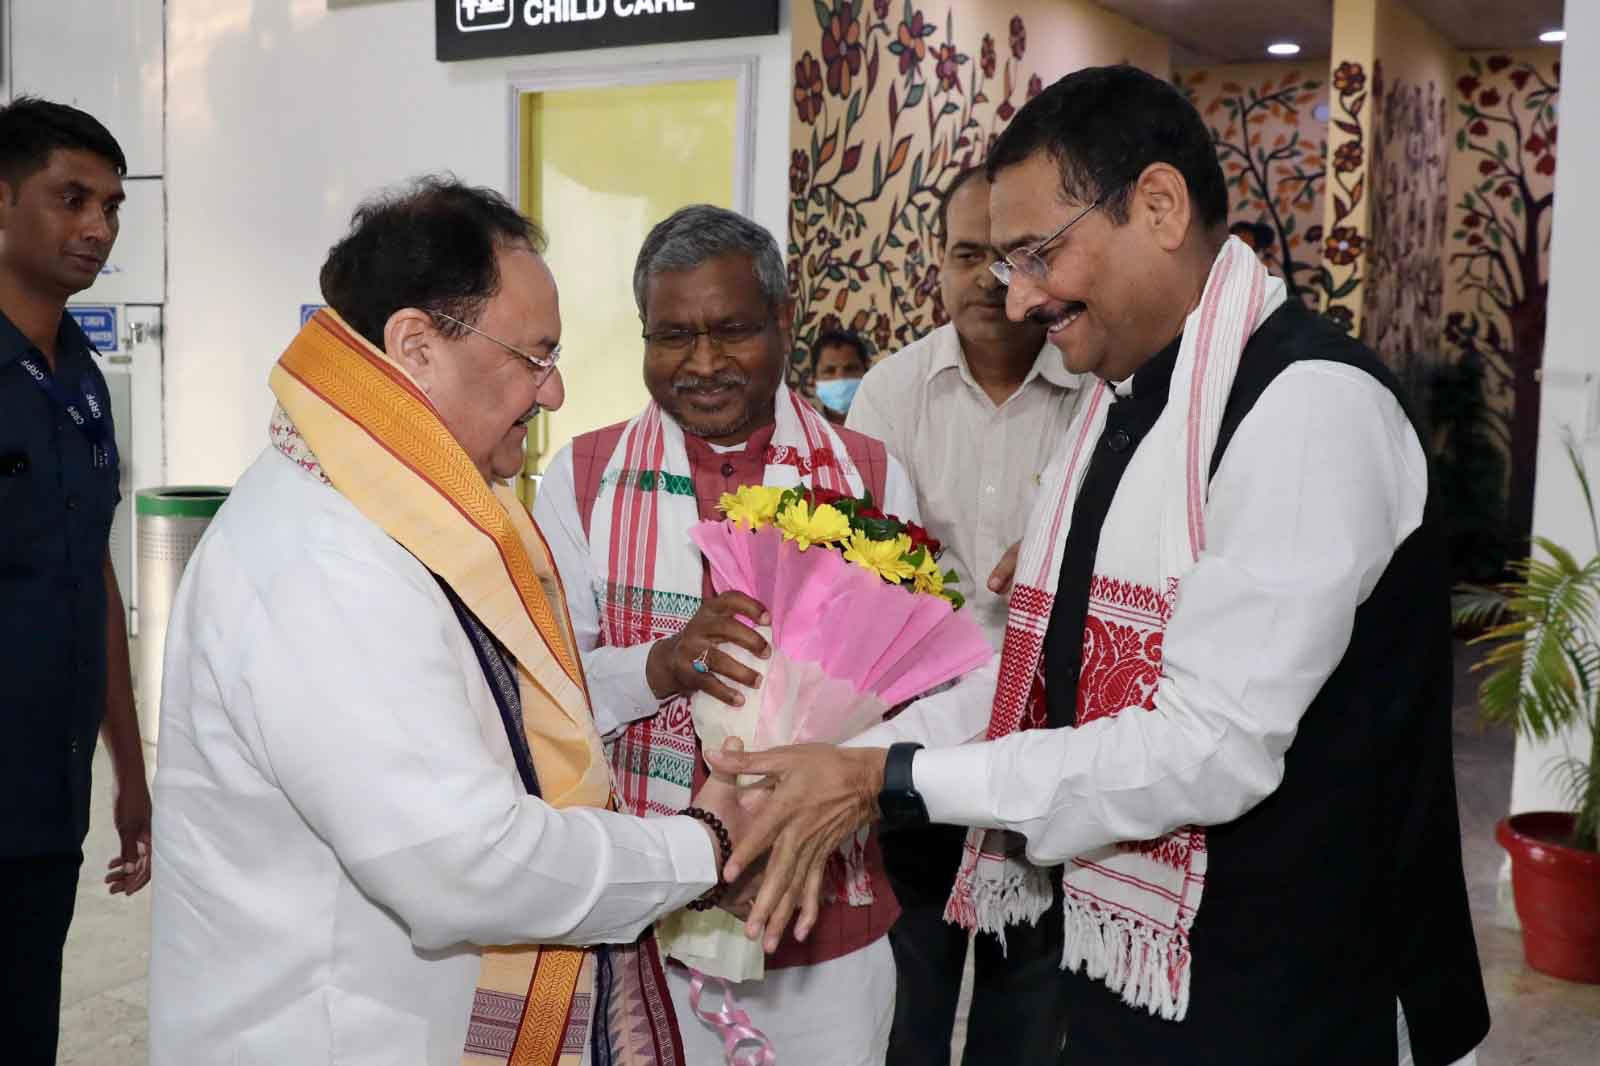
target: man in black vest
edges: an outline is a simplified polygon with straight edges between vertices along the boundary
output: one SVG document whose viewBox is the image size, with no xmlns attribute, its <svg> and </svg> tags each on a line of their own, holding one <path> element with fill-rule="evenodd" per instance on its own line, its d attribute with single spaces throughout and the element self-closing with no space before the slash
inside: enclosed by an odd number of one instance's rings
<svg viewBox="0 0 1600 1066">
<path fill-rule="evenodd" d="M 1012 318 L 1042 322 L 1070 370 L 1099 377 L 1039 498 L 1022 548 L 1001 661 L 837 750 L 816 746 L 713 759 L 722 770 L 772 775 L 773 795 L 729 867 L 731 875 L 773 844 L 750 929 L 772 936 L 799 907 L 799 930 L 809 927 L 818 868 L 843 835 L 865 820 L 977 826 L 947 914 L 989 932 L 1065 907 L 1066 1061 L 1075 1066 L 1172 1063 L 1373 1065 L 1412 1055 L 1419 1066 L 1470 1062 L 1489 1025 L 1462 874 L 1453 777 L 1447 584 L 1423 451 L 1394 379 L 1368 350 L 1289 300 L 1244 245 L 1226 238 L 1226 188 L 1204 123 L 1169 84 L 1127 66 L 1077 71 L 1025 106 L 990 153 L 991 231 Z"/>
</svg>

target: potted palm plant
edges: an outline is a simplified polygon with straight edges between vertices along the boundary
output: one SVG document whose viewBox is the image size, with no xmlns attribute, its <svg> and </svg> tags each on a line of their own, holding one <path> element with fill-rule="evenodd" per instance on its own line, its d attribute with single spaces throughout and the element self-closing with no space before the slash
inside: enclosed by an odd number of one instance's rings
<svg viewBox="0 0 1600 1066">
<path fill-rule="evenodd" d="M 1496 826 L 1496 838 L 1511 856 L 1513 890 L 1528 963 L 1535 969 L 1564 979 L 1600 983 L 1600 523 L 1582 455 L 1570 435 L 1564 443 L 1588 508 L 1595 554 L 1586 561 L 1544 537 L 1533 538 L 1534 555 L 1511 563 L 1513 581 L 1492 587 L 1462 586 L 1455 601 L 1457 625 L 1490 627 L 1472 642 L 1494 645 L 1476 669 L 1488 672 L 1479 689 L 1481 710 L 1488 721 L 1513 727 L 1525 738 L 1540 740 L 1568 734 L 1587 740 L 1588 752 L 1555 759 L 1551 771 L 1568 799 L 1572 812 L 1532 812 L 1507 817 Z"/>
</svg>

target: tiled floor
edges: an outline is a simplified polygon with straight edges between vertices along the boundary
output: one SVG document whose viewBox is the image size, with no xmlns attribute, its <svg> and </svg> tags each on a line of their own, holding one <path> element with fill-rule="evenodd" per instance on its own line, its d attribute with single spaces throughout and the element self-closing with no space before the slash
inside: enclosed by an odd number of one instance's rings
<svg viewBox="0 0 1600 1066">
<path fill-rule="evenodd" d="M 1457 685 L 1456 755 L 1467 870 L 1494 1027 L 1479 1055 L 1480 1066 L 1593 1066 L 1600 1061 L 1600 987 L 1570 984 L 1536 974 L 1523 964 L 1519 934 L 1495 927 L 1496 885 L 1502 853 L 1492 839 L 1493 824 L 1503 815 L 1509 791 L 1512 745 L 1509 736 L 1479 728 L 1470 683 L 1463 674 Z M 64 974 L 62 1043 L 59 1062 L 107 1066 L 142 1066 L 145 1062 L 149 900 L 148 891 L 130 899 L 108 896 L 101 881 L 106 863 L 117 849 L 110 823 L 111 775 L 102 753 L 96 764 L 95 817 L 89 839 Z"/>
</svg>

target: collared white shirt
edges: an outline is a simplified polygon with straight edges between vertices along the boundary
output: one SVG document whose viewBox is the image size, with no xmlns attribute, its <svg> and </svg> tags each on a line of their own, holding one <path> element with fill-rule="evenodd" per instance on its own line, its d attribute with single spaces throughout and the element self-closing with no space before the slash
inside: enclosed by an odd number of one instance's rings
<svg viewBox="0 0 1600 1066">
<path fill-rule="evenodd" d="M 646 681 L 646 663 L 654 641 L 622 648 L 599 645 L 600 611 L 594 592 L 596 580 L 588 541 L 578 507 L 570 443 L 557 453 L 541 479 L 532 514 L 546 540 L 565 587 L 575 640 L 582 655 L 596 725 L 604 737 L 612 736 L 632 722 L 655 715 L 661 706 Z M 886 512 L 921 524 L 911 480 L 899 461 L 892 454 L 888 457 L 882 506 Z M 728 453 L 743 448 L 743 444 L 712 449 Z"/>
<path fill-rule="evenodd" d="M 1014 830 L 1027 836 L 1029 857 L 1048 866 L 1113 842 L 1153 839 L 1185 824 L 1218 824 L 1235 819 L 1276 790 L 1300 718 L 1345 654 L 1357 608 L 1371 592 L 1399 545 L 1420 525 L 1427 491 L 1427 463 L 1415 433 L 1394 397 L 1370 374 L 1339 364 L 1307 360 L 1283 371 L 1242 421 L 1209 487 L 1206 550 L 1184 578 L 1163 642 L 1163 668 L 1152 712 L 1100 719 L 1076 729 L 1036 730 L 988 743 L 965 744 L 986 731 L 999 667 L 999 656 L 948 691 L 928 697 L 850 743 L 870 747 L 908 739 L 928 746 L 914 761 L 914 782 L 935 822 Z"/>
<path fill-rule="evenodd" d="M 1028 858 L 1045 867 L 1115 842 L 1154 839 L 1187 824 L 1212 825 L 1235 820 L 1277 790 L 1300 719 L 1346 653 L 1358 606 L 1370 595 L 1397 549 L 1421 524 L 1428 484 L 1427 462 L 1417 436 L 1395 398 L 1370 374 L 1339 364 L 1306 360 L 1284 370 L 1242 421 L 1209 487 L 1206 549 L 1184 579 L 1164 636 L 1162 673 L 1153 711 L 1099 719 L 1078 728 L 1023 732 L 993 742 L 973 743 L 987 728 L 999 667 L 998 657 L 951 689 L 924 699 L 846 745 L 872 747 L 910 740 L 928 746 L 913 762 L 913 780 L 933 822 L 1013 830 L 1026 836 Z"/>
<path fill-rule="evenodd" d="M 1082 393 L 1081 376 L 1066 371 L 1060 352 L 1051 344 L 1043 345 L 1021 386 L 998 406 L 971 375 L 954 324 L 946 324 L 874 366 L 862 381 L 848 415 L 847 427 L 881 440 L 909 471 L 926 528 L 946 546 L 941 565 L 957 572 L 960 592 L 997 651 L 1003 642 L 1007 597 L 994 595 L 987 587 L 988 576 L 1007 550 L 1021 538 L 1044 471 L 1063 440 Z"/>
<path fill-rule="evenodd" d="M 150 1025 L 151 1066 L 322 1066 L 333 1063 L 436 1066 L 460 1062 L 484 944 L 626 942 L 715 883 L 717 858 L 703 828 L 688 818 L 639 819 L 588 808 L 554 809 L 523 791 L 499 712 L 469 639 L 438 584 L 421 564 L 335 491 L 271 448 L 244 474 L 186 568 L 167 637 L 158 769 L 155 780 Z"/>
</svg>

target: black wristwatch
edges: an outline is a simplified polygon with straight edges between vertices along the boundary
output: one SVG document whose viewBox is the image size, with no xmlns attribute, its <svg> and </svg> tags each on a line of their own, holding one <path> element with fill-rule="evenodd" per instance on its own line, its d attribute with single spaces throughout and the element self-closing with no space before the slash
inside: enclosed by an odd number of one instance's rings
<svg viewBox="0 0 1600 1066">
<path fill-rule="evenodd" d="M 893 829 L 911 828 L 928 824 L 928 812 L 923 799 L 914 787 L 912 769 L 914 755 L 924 746 L 914 743 L 895 743 L 888 748 L 882 789 L 877 796 L 884 828 Z"/>
</svg>

